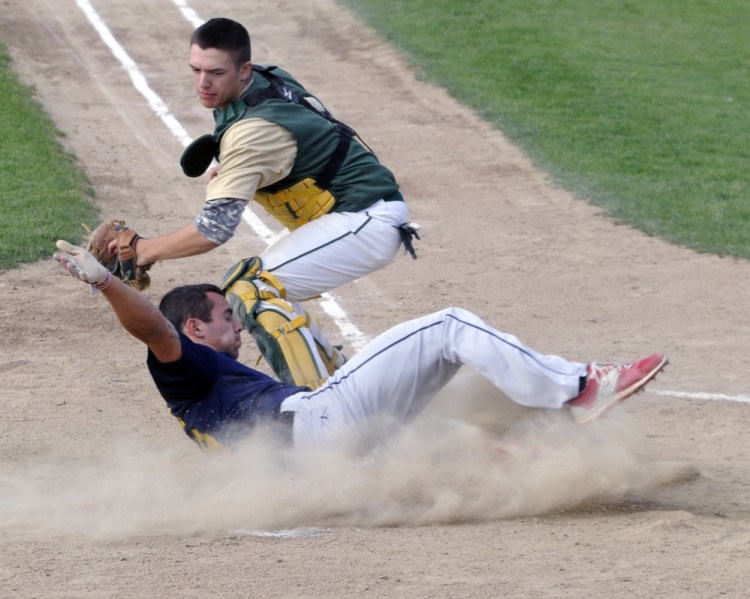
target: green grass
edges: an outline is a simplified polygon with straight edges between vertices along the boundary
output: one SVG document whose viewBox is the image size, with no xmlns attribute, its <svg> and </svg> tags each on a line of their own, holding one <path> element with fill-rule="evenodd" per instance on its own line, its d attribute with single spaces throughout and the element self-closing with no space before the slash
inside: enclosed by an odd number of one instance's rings
<svg viewBox="0 0 750 599">
<path fill-rule="evenodd" d="M 750 52 L 747 40 L 750 6 L 745 0 L 600 0 L 344 0 L 410 59 L 423 77 L 445 88 L 507 134 L 558 183 L 599 206 L 614 218 L 669 241 L 701 251 L 750 258 L 750 167 Z M 0 135 L 0 270 L 50 255 L 56 238 L 81 239 L 81 222 L 96 223 L 93 193 L 83 173 L 58 142 L 61 134 L 9 73 L 5 50 L 0 46 Z"/>
<path fill-rule="evenodd" d="M 10 71 L 6 49 L 0 45 L 0 136 L 3 142 L 0 146 L 0 270 L 9 269 L 23 263 L 35 261 L 53 254 L 55 241 L 60 238 L 79 240 L 84 232 L 80 223 L 96 224 L 97 215 L 92 203 L 93 193 L 85 176 L 59 142 L 61 134 L 40 107 L 31 98 L 31 92 L 17 81 Z"/>
<path fill-rule="evenodd" d="M 615 219 L 679 245 L 717 254 L 750 258 L 750 109 L 750 45 L 748 39 L 750 4 L 745 0 L 562 0 L 344 0 L 408 58 L 424 78 L 443 87 L 505 133 L 559 184 L 602 208 Z"/>
</svg>

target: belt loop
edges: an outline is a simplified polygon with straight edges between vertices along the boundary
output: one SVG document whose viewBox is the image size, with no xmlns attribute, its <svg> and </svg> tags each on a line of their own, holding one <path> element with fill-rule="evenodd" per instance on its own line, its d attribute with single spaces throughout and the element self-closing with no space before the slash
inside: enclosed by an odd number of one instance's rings
<svg viewBox="0 0 750 599">
<path fill-rule="evenodd" d="M 294 440 L 294 436 L 293 432 L 294 428 L 294 422 L 295 412 L 291 411 L 286 411 L 284 412 L 280 412 L 277 421 L 279 424 L 278 429 L 282 442 L 286 445 L 293 446 Z"/>
</svg>

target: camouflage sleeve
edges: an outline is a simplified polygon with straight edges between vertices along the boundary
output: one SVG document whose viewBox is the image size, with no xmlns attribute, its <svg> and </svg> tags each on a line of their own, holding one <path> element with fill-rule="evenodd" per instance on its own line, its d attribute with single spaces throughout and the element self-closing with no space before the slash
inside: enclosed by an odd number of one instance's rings
<svg viewBox="0 0 750 599">
<path fill-rule="evenodd" d="M 226 198 L 206 202 L 194 222 L 198 232 L 214 243 L 223 244 L 232 237 L 240 221 L 242 213 L 247 203 L 245 200 Z"/>
</svg>

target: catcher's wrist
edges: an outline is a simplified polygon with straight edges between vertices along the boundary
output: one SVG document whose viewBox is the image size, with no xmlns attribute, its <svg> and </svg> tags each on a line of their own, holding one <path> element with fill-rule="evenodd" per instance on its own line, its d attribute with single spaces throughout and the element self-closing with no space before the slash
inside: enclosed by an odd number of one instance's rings
<svg viewBox="0 0 750 599">
<path fill-rule="evenodd" d="M 108 271 L 106 271 L 105 275 L 102 281 L 97 283 L 91 283 L 91 286 L 99 290 L 103 290 L 109 286 L 112 281 L 112 274 Z"/>
</svg>

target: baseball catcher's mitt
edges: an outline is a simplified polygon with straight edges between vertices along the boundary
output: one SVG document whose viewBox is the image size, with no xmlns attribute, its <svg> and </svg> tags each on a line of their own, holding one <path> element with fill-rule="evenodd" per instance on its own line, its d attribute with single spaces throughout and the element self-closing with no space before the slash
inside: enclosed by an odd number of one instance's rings
<svg viewBox="0 0 750 599">
<path fill-rule="evenodd" d="M 141 237 L 133 230 L 127 227 L 124 220 L 113 219 L 103 223 L 92 231 L 84 224 L 84 228 L 89 232 L 89 238 L 86 249 L 115 276 L 135 289 L 142 291 L 150 285 L 150 276 L 147 271 L 153 265 L 137 266 L 135 249 L 136 243 Z M 116 253 L 109 250 L 112 240 L 116 240 Z"/>
</svg>

